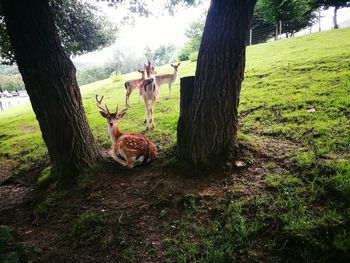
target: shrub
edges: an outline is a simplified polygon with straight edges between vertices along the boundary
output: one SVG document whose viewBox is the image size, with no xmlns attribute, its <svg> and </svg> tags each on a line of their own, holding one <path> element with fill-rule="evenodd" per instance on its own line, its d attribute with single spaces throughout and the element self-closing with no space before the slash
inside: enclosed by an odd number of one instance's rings
<svg viewBox="0 0 350 263">
<path fill-rule="evenodd" d="M 197 61 L 198 55 L 198 51 L 194 52 L 192 52 L 189 57 L 190 61 L 193 62 Z"/>
<path fill-rule="evenodd" d="M 40 251 L 31 247 L 25 245 L 19 242 L 15 242 L 12 233 L 12 229 L 5 225 L 0 225 L 0 262 L 3 263 L 29 262 L 36 262 L 37 256 Z"/>
</svg>

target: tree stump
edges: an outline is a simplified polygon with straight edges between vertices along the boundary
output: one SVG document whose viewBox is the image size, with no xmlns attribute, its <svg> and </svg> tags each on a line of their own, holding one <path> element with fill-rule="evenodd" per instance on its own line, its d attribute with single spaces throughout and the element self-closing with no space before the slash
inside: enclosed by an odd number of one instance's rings
<svg viewBox="0 0 350 263">
<path fill-rule="evenodd" d="M 177 148 L 179 156 L 184 156 L 182 155 L 186 154 L 178 151 L 188 149 L 183 146 L 190 142 L 188 140 L 189 137 L 185 135 L 189 132 L 190 126 L 190 109 L 192 104 L 193 90 L 194 86 L 194 82 L 195 76 L 187 76 L 189 77 L 184 77 L 180 79 L 180 110 L 177 128 L 177 136 L 178 140 L 177 143 L 178 147 Z"/>
</svg>

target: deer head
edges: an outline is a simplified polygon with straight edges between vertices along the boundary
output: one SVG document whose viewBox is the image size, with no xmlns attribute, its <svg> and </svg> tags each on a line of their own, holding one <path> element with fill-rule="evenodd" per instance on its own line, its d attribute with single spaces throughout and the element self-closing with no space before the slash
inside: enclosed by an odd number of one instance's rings
<svg viewBox="0 0 350 263">
<path fill-rule="evenodd" d="M 103 95 L 100 100 L 99 98 L 98 100 L 98 95 L 95 96 L 97 106 L 100 110 L 100 115 L 101 113 L 102 117 L 106 118 L 108 125 L 109 129 L 112 129 L 117 128 L 117 120 L 125 116 L 127 112 L 127 108 L 119 112 L 118 111 L 118 104 L 116 107 L 116 111 L 113 113 L 110 112 L 106 104 L 105 104 L 104 108 L 101 104 L 104 97 Z"/>
<path fill-rule="evenodd" d="M 178 67 L 180 66 L 180 63 L 176 64 L 178 65 L 173 64 L 169 64 L 175 69 L 173 70 L 178 71 Z"/>
<path fill-rule="evenodd" d="M 142 79 L 145 79 L 145 70 L 138 70 L 138 72 L 142 74 Z"/>
<path fill-rule="evenodd" d="M 151 67 L 151 63 L 149 60 L 147 65 L 145 64 L 144 63 L 144 67 L 147 73 L 147 76 L 150 77 L 155 76 L 157 74 L 157 70 L 156 72 L 155 69 L 152 65 Z"/>
</svg>

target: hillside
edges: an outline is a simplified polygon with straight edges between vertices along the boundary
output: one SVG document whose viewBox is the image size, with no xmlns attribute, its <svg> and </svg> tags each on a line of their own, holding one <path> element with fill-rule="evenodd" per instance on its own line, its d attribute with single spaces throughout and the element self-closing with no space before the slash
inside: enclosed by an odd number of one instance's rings
<svg viewBox="0 0 350 263">
<path fill-rule="evenodd" d="M 54 193 L 35 202 L 34 209 L 15 210 L 16 206 L 33 186 L 39 176 L 48 176 L 48 158 L 35 117 L 29 104 L 4 112 L 0 112 L 0 212 L 0 223 L 13 226 L 19 239 L 44 250 L 42 262 L 55 262 L 55 256 L 65 260 L 74 255 L 77 262 L 112 261 L 115 257 L 123 258 L 122 262 L 230 262 L 234 259 L 240 261 L 272 261 L 299 260 L 346 261 L 350 259 L 350 29 L 348 28 L 248 47 L 246 71 L 240 99 L 240 143 L 237 148 L 241 160 L 248 166 L 240 169 L 234 167 L 234 159 L 221 166 L 197 172 L 173 157 L 179 108 L 179 80 L 172 90 L 172 98 L 168 99 L 168 88 L 164 85 L 155 111 L 156 128 L 144 133 L 160 146 L 159 160 L 144 168 L 128 170 L 109 162 L 101 165 L 81 185 L 77 194 L 65 193 Z M 115 82 L 109 79 L 82 86 L 83 101 L 90 126 L 101 149 L 108 150 L 110 142 L 105 121 L 98 113 L 94 98 L 95 94 L 104 95 L 109 108 L 125 106 L 124 81 L 138 77 L 138 73 L 123 74 L 123 81 Z M 138 95 L 135 91 L 131 97 L 131 106 L 126 117 L 118 122 L 122 131 L 143 131 L 144 104 L 138 102 Z M 179 71 L 180 77 L 194 74 L 196 63 L 182 62 Z M 167 65 L 157 68 L 158 73 L 172 72 L 172 67 Z M 32 225 L 34 218 L 39 224 Z"/>
</svg>

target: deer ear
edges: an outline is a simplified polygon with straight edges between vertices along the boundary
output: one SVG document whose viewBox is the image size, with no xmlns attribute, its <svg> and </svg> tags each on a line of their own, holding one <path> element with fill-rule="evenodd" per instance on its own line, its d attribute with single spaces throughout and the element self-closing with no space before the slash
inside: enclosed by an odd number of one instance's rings
<svg viewBox="0 0 350 263">
<path fill-rule="evenodd" d="M 106 112 L 102 111 L 100 111 L 100 114 L 103 116 L 101 117 L 108 118 L 108 114 Z"/>
<path fill-rule="evenodd" d="M 173 67 L 175 66 L 173 64 L 169 64 Z"/>
<path fill-rule="evenodd" d="M 179 62 L 177 66 L 180 66 L 181 62 L 180 64 Z"/>
<path fill-rule="evenodd" d="M 119 112 L 118 115 L 118 119 L 124 117 L 125 116 L 127 112 L 125 111 L 121 111 L 123 112 Z"/>
</svg>

